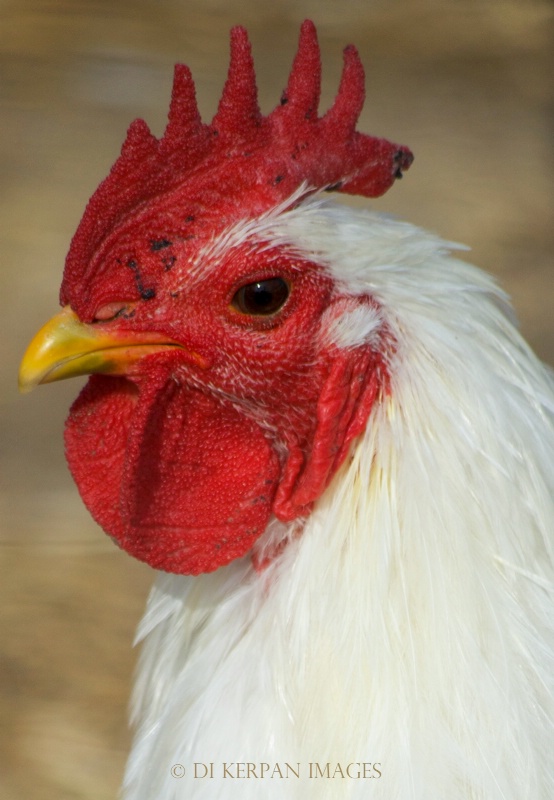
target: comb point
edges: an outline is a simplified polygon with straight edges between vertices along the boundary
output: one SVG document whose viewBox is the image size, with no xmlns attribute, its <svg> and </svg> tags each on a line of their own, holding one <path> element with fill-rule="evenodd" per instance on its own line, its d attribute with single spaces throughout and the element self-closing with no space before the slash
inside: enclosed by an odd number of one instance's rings
<svg viewBox="0 0 554 800">
<path fill-rule="evenodd" d="M 161 141 L 162 150 L 173 149 L 178 146 L 186 145 L 188 139 L 197 137 L 202 129 L 202 124 L 196 98 L 195 86 L 190 69 L 186 65 L 176 64 L 174 70 L 174 76 L 170 106 L 168 117 L 168 123 Z"/>
<path fill-rule="evenodd" d="M 250 43 L 247 32 L 242 26 L 237 26 L 231 29 L 230 46 L 230 61 L 228 73 L 216 114 L 213 119 L 211 127 L 224 135 L 248 135 L 259 123 L 261 119 L 261 114 L 258 103 L 256 79 Z"/>
<path fill-rule="evenodd" d="M 343 51 L 343 67 L 337 95 L 332 105 L 323 118 L 325 126 L 340 131 L 342 136 L 347 136 L 349 132 L 354 132 L 365 101 L 365 72 L 357 50 L 353 45 L 349 45 Z"/>
<path fill-rule="evenodd" d="M 299 119 L 316 120 L 320 97 L 321 81 L 321 57 L 316 28 L 312 20 L 305 20 L 301 27 L 298 48 L 293 63 L 286 88 L 282 95 L 281 106 L 276 109 L 279 113 L 294 117 Z"/>
</svg>

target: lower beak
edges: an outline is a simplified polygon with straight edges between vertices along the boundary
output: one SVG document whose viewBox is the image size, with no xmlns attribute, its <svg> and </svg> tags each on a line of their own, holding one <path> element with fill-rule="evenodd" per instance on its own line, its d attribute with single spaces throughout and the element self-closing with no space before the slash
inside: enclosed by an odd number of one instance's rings
<svg viewBox="0 0 554 800">
<path fill-rule="evenodd" d="M 81 322 L 70 307 L 66 306 L 61 312 L 50 320 L 34 337 L 24 355 L 19 372 L 19 390 L 24 393 L 29 392 L 38 385 L 90 373 L 103 373 L 115 375 L 127 374 L 131 366 L 146 355 L 182 346 L 159 333 L 109 330 L 102 323 L 86 324 Z M 194 359 L 195 354 L 189 353 Z"/>
</svg>

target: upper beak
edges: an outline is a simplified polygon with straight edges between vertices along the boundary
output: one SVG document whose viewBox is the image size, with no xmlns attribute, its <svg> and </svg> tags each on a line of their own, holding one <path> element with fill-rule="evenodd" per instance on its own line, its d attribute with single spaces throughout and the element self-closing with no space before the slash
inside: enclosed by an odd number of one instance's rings
<svg viewBox="0 0 554 800">
<path fill-rule="evenodd" d="M 22 393 L 28 392 L 40 384 L 91 373 L 126 374 L 131 366 L 145 355 L 182 346 L 157 332 L 141 332 L 109 330 L 102 323 L 86 324 L 81 322 L 70 307 L 66 307 L 42 327 L 32 340 L 22 360 L 19 373 L 19 388 Z M 200 356 L 189 352 L 189 356 L 199 364 Z"/>
</svg>

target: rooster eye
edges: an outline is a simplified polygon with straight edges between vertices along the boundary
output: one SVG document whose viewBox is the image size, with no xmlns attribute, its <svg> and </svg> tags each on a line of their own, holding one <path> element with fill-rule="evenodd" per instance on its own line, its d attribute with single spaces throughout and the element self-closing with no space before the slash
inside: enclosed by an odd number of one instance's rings
<svg viewBox="0 0 554 800">
<path fill-rule="evenodd" d="M 240 312 L 251 315 L 264 316 L 276 313 L 283 305 L 287 299 L 290 292 L 288 284 L 281 277 L 276 277 L 258 281 L 241 287 L 234 295 L 231 305 Z"/>
</svg>

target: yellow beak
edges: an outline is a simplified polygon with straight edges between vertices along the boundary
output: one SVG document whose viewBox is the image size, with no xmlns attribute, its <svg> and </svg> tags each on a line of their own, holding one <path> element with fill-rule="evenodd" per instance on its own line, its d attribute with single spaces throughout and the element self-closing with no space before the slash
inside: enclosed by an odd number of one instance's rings
<svg viewBox="0 0 554 800">
<path fill-rule="evenodd" d="M 86 324 L 81 322 L 70 307 L 66 306 L 62 311 L 43 326 L 32 340 L 22 360 L 19 373 L 19 388 L 22 393 L 29 392 L 38 385 L 90 373 L 104 373 L 116 375 L 127 374 L 131 365 L 146 355 L 174 348 L 181 345 L 157 333 L 108 330 L 102 323 Z"/>
</svg>

